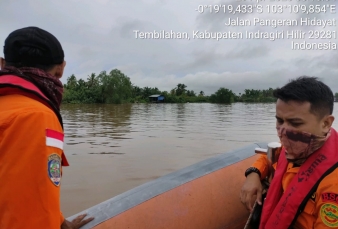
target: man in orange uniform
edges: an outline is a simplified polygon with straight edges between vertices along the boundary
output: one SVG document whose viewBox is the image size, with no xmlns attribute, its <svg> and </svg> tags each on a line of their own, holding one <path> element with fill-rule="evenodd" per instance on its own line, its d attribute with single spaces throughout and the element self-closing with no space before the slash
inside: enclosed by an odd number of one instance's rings
<svg viewBox="0 0 338 229">
<path fill-rule="evenodd" d="M 63 50 L 58 40 L 48 32 L 36 27 L 27 27 L 13 32 L 6 38 L 4 48 L 4 59 L 0 58 L 0 162 L 0 179 L 1 183 L 0 194 L 0 228 L 9 229 L 37 228 L 60 229 L 76 229 L 89 222 L 92 218 L 84 220 L 85 215 L 81 215 L 71 222 L 65 220 L 60 210 L 60 189 L 62 166 L 68 164 L 63 152 L 63 145 L 64 137 L 62 119 L 59 111 L 62 98 L 63 86 L 59 79 L 62 77 L 65 64 Z"/>
<path fill-rule="evenodd" d="M 333 110 L 334 98 L 332 91 L 328 86 L 313 77 L 302 77 L 291 81 L 281 88 L 275 90 L 274 95 L 278 99 L 276 105 L 276 125 L 278 135 L 282 144 L 275 172 L 264 203 L 260 223 L 260 229 L 282 229 L 286 228 L 307 229 L 338 228 L 338 133 L 331 127 L 334 120 L 332 114 Z M 262 188 L 261 181 L 269 175 L 269 162 L 266 156 L 261 156 L 246 172 L 246 180 L 242 188 L 240 196 L 242 202 L 252 212 L 253 201 L 262 204 Z"/>
</svg>

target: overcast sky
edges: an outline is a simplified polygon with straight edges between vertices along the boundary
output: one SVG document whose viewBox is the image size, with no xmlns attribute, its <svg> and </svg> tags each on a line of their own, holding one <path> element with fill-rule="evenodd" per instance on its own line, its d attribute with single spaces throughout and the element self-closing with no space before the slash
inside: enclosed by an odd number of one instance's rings
<svg viewBox="0 0 338 229">
<path fill-rule="evenodd" d="M 266 1 L 262 3 L 250 2 L 249 4 L 262 4 L 264 12 L 231 15 L 222 13 L 200 13 L 196 11 L 199 5 L 231 5 L 235 7 L 244 3 L 233 0 L 224 1 L 214 0 L 114 0 L 63 0 L 55 1 L 33 0 L 13 0 L 9 1 L 0 1 L 0 41 L 2 45 L 9 33 L 16 29 L 28 26 L 37 26 L 54 34 L 60 41 L 63 47 L 67 64 L 62 80 L 64 84 L 72 73 L 78 78 L 86 79 L 90 73 L 98 73 L 103 70 L 109 71 L 116 68 L 120 70 L 130 78 L 133 84 L 142 87 L 147 86 L 169 91 L 179 83 L 187 84 L 189 90 L 203 91 L 207 94 L 211 94 L 221 87 L 226 87 L 237 93 L 242 92 L 247 88 L 262 89 L 281 86 L 290 79 L 303 75 L 317 76 L 330 86 L 334 92 L 338 92 L 338 50 L 291 50 L 291 39 L 284 38 L 273 41 L 266 39 L 222 39 L 218 41 L 214 39 L 194 39 L 193 31 L 228 32 L 269 32 L 283 31 L 300 30 L 306 32 L 306 39 L 295 39 L 294 42 L 327 43 L 338 43 L 338 39 L 309 39 L 309 30 L 329 30 L 337 33 L 338 14 L 324 13 L 307 15 L 299 13 L 290 14 L 286 12 L 279 14 L 268 13 L 267 4 L 303 4 L 307 7 L 311 4 L 334 5 L 337 12 L 337 1 L 316 2 L 304 3 L 293 0 L 283 3 Z M 161 31 L 188 32 L 190 39 L 144 39 L 136 38 L 134 30 L 145 32 Z M 299 26 L 281 26 L 275 29 L 270 26 L 253 25 L 254 17 L 266 20 L 279 19 L 296 19 Z M 328 23 L 334 21 L 335 26 L 300 26 L 300 19 L 308 17 L 312 19 L 324 20 Z M 224 26 L 229 21 L 229 17 L 233 19 L 248 19 L 252 26 Z M 289 10 L 286 6 L 284 10 Z"/>
</svg>

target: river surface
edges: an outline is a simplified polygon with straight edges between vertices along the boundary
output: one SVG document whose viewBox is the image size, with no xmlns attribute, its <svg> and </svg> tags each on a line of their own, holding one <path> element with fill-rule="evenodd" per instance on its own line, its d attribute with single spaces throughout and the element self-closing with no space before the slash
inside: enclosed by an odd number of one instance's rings
<svg viewBox="0 0 338 229">
<path fill-rule="evenodd" d="M 64 120 L 65 136 L 65 150 L 70 166 L 63 169 L 63 176 L 61 188 L 61 210 L 66 217 L 70 216 L 146 182 L 224 152 L 256 142 L 263 142 L 278 141 L 275 126 L 275 103 L 264 104 L 260 103 L 254 104 L 236 103 L 231 105 L 184 103 L 186 104 L 134 104 L 112 105 L 75 105 L 67 104 L 62 106 L 62 115 Z M 335 106 L 334 116 L 338 118 L 338 110 Z M 338 120 L 332 125 L 338 130 Z"/>
</svg>

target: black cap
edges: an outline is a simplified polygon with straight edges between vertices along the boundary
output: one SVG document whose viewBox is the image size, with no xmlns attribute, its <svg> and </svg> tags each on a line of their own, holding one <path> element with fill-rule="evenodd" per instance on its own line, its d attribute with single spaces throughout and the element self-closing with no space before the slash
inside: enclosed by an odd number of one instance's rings
<svg viewBox="0 0 338 229">
<path fill-rule="evenodd" d="M 4 57 L 7 62 L 16 63 L 28 63 L 46 65 L 61 64 L 64 60 L 64 53 L 61 45 L 57 38 L 50 33 L 44 30 L 37 27 L 28 27 L 16 30 L 9 34 L 5 41 L 4 50 Z M 40 51 L 38 55 L 34 55 L 34 52 L 30 52 L 24 51 L 25 46 L 27 48 L 32 48 L 36 49 Z"/>
</svg>

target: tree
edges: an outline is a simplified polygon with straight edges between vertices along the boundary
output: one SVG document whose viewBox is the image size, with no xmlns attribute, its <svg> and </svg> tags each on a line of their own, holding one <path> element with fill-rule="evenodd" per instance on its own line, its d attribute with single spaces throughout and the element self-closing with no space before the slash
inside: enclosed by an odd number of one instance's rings
<svg viewBox="0 0 338 229">
<path fill-rule="evenodd" d="M 132 95 L 134 98 L 140 96 L 142 96 L 142 92 L 143 92 L 142 88 L 141 88 L 137 86 L 133 86 L 132 89 Z"/>
<path fill-rule="evenodd" d="M 92 73 L 89 77 L 88 75 L 87 81 L 87 85 L 89 89 L 90 88 L 98 86 L 98 80 L 95 74 L 96 73 Z"/>
<path fill-rule="evenodd" d="M 199 95 L 197 96 L 202 97 L 205 95 L 203 91 L 200 91 Z"/>
<path fill-rule="evenodd" d="M 176 89 L 172 89 L 170 92 L 170 93 L 172 96 L 176 95 Z"/>
<path fill-rule="evenodd" d="M 235 95 L 231 90 L 221 87 L 216 93 L 211 95 L 210 97 L 210 101 L 214 103 L 230 103 L 234 102 L 234 99 Z"/>
<path fill-rule="evenodd" d="M 182 96 L 180 95 L 185 94 L 186 90 L 185 88 L 188 87 L 184 84 L 181 84 L 179 83 L 176 88 L 176 96 Z"/>
<path fill-rule="evenodd" d="M 152 89 L 149 87 L 144 87 L 143 89 L 143 93 L 142 94 L 144 99 L 148 98 L 151 94 L 152 96 Z"/>
<path fill-rule="evenodd" d="M 161 94 L 161 92 L 156 86 L 155 88 L 151 88 L 151 91 L 152 95 L 155 94 Z"/>
<path fill-rule="evenodd" d="M 116 103 L 118 104 L 130 98 L 132 93 L 132 85 L 130 79 L 130 78 L 123 74 L 120 70 L 116 69 L 114 69 L 108 74 L 107 75 L 105 71 L 100 73 L 99 77 L 100 77 L 103 101 L 106 103 Z"/>
<path fill-rule="evenodd" d="M 74 74 L 71 75 L 71 76 L 67 78 L 66 88 L 71 90 L 76 88 L 77 86 L 77 80 Z"/>
<path fill-rule="evenodd" d="M 78 86 L 77 84 L 78 89 L 84 89 L 85 88 L 87 84 L 83 79 L 79 79 L 78 82 Z"/>
<path fill-rule="evenodd" d="M 192 90 L 189 91 L 188 89 L 186 93 L 188 95 L 186 96 L 195 97 L 196 96 L 195 92 Z"/>
<path fill-rule="evenodd" d="M 246 102 L 275 102 L 276 100 L 276 98 L 274 98 L 273 93 L 274 89 L 272 88 L 267 89 L 269 90 L 261 90 L 249 89 L 245 89 L 243 94 L 238 94 L 240 95 L 235 97 L 235 101 Z"/>
</svg>

